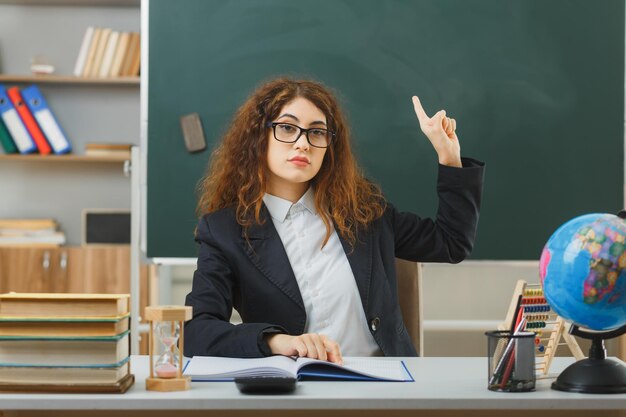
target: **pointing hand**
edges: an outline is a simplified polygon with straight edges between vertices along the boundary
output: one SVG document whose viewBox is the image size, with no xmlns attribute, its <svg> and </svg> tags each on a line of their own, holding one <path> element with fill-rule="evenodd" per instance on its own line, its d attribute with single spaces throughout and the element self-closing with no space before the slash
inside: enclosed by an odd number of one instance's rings
<svg viewBox="0 0 626 417">
<path fill-rule="evenodd" d="M 456 167 L 461 167 L 460 147 L 456 131 L 456 123 L 455 119 L 447 117 L 445 110 L 438 111 L 432 118 L 428 117 L 424 110 L 418 97 L 414 95 L 412 98 L 415 112 L 422 131 L 430 141 L 437 153 L 440 164 Z"/>
</svg>

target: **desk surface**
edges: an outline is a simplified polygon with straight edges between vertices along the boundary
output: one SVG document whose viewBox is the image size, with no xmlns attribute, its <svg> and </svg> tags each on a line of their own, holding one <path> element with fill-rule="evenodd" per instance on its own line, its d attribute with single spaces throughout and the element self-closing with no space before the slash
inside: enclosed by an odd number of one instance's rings
<svg viewBox="0 0 626 417">
<path fill-rule="evenodd" d="M 321 410 L 325 409 L 344 410 L 429 410 L 461 410 L 465 409 L 484 410 L 509 409 L 527 410 L 546 409 L 576 410 L 587 409 L 626 409 L 626 394 L 608 395 L 565 393 L 549 389 L 553 378 L 537 380 L 536 392 L 522 393 L 506 393 L 492 392 L 486 389 L 487 367 L 487 358 L 442 358 L 432 357 L 404 359 L 416 382 L 393 383 L 389 382 L 348 382 L 310 381 L 300 382 L 295 393 L 281 396 L 240 395 L 233 382 L 194 382 L 190 391 L 164 393 L 145 391 L 145 381 L 148 371 L 148 361 L 146 356 L 132 356 L 131 368 L 137 380 L 134 385 L 126 394 L 26 394 L 0 393 L 0 410 L 174 410 L 251 410 L 255 409 L 292 410 Z M 573 358 L 554 358 L 553 369 L 558 372 L 573 362 Z"/>
</svg>

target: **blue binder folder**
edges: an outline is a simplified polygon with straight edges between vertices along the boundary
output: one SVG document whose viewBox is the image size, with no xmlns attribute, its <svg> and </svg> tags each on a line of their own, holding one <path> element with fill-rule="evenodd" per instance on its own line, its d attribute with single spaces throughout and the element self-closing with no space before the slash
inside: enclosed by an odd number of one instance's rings
<svg viewBox="0 0 626 417">
<path fill-rule="evenodd" d="M 26 88 L 21 91 L 22 96 L 28 107 L 36 120 L 51 146 L 55 154 L 61 154 L 71 152 L 71 146 L 67 136 L 60 126 L 56 118 L 49 107 L 41 92 L 36 85 L 32 85 Z"/>
</svg>

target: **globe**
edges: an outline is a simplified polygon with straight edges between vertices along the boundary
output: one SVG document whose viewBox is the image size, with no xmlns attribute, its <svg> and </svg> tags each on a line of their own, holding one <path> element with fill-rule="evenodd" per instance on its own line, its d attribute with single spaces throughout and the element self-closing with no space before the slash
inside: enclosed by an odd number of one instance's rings
<svg viewBox="0 0 626 417">
<path fill-rule="evenodd" d="M 579 326 L 592 330 L 601 331 L 616 329 L 626 324 L 626 220 L 615 215 L 595 213 L 579 216 L 567 222 L 558 228 L 549 239 L 542 252 L 540 260 L 540 277 L 547 302 L 557 314 Z"/>
</svg>

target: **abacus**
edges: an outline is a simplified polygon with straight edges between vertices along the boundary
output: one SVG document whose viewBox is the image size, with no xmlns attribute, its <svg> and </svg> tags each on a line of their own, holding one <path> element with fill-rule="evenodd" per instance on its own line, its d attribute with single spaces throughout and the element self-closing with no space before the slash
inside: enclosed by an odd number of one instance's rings
<svg viewBox="0 0 626 417">
<path fill-rule="evenodd" d="M 511 303 L 504 322 L 499 326 L 499 330 L 508 330 L 517 318 L 518 312 L 525 318 L 525 325 L 522 331 L 531 331 L 535 333 L 535 354 L 536 358 L 535 370 L 538 377 L 547 377 L 551 362 L 555 355 L 558 346 L 567 345 L 575 359 L 579 360 L 585 357 L 576 340 L 569 332 L 570 323 L 566 322 L 551 309 L 543 294 L 543 290 L 540 284 L 530 284 L 523 280 L 517 280 Z"/>
</svg>

